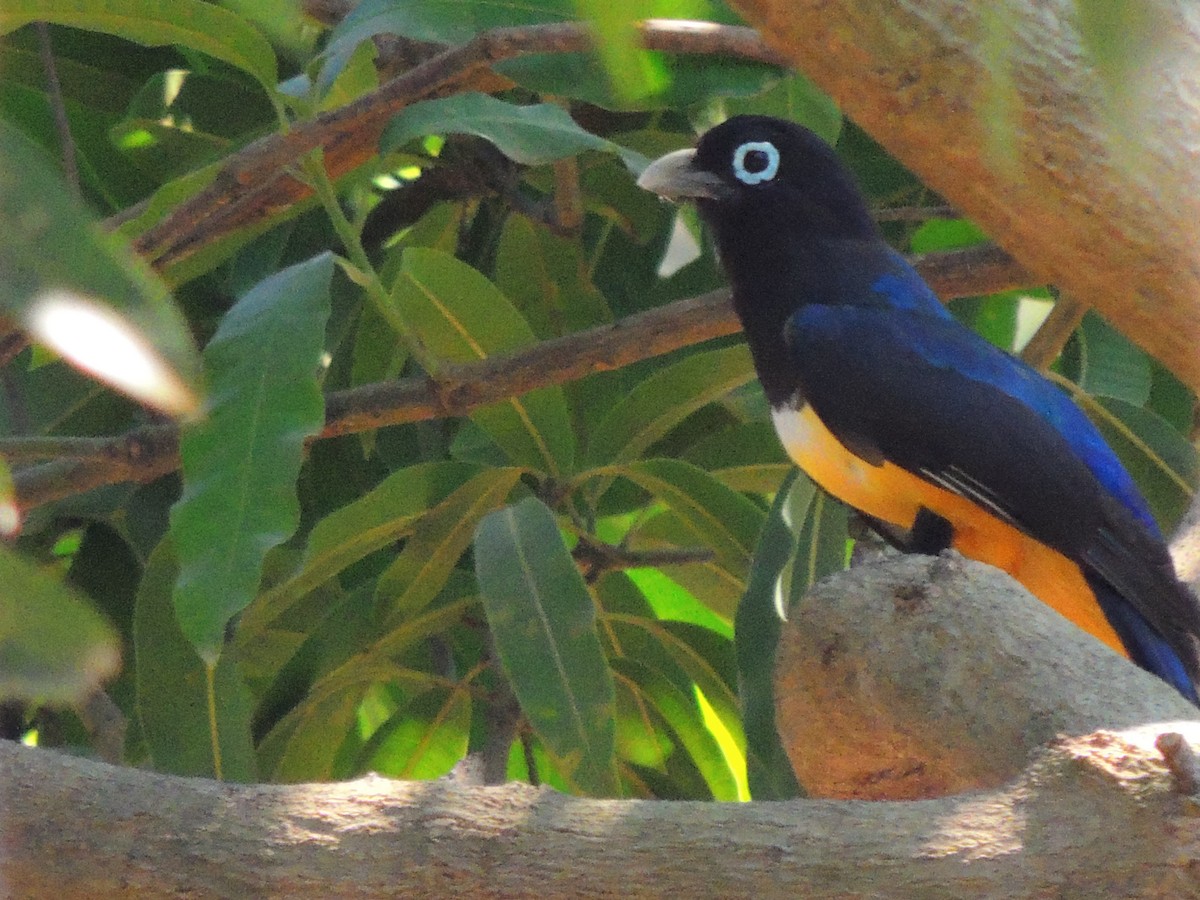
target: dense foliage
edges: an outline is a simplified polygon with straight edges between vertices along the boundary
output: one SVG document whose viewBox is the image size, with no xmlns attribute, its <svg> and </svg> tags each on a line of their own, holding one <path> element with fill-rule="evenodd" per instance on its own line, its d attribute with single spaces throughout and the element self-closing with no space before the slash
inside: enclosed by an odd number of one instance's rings
<svg viewBox="0 0 1200 900">
<path fill-rule="evenodd" d="M 778 610 L 820 576 L 845 566 L 852 544 L 846 512 L 793 472 L 776 441 L 739 336 L 652 335 L 645 312 L 722 287 L 718 265 L 695 221 L 634 187 L 645 158 L 692 143 L 698 129 L 740 111 L 768 112 L 802 121 L 839 147 L 901 250 L 918 253 L 972 246 L 985 239 L 886 155 L 804 79 L 757 55 L 698 41 L 689 53 L 643 52 L 625 18 L 593 0 L 412 2 L 371 0 L 321 26 L 284 4 L 171 0 L 51 4 L 6 0 L 0 13 L 0 296 L 7 322 L 0 408 L 8 517 L 21 509 L 20 538 L 0 555 L 0 694 L 9 699 L 4 727 L 33 741 L 89 752 L 101 729 L 84 698 L 121 661 L 104 690 L 128 721 L 122 759 L 163 771 L 240 780 L 324 780 L 374 771 L 402 778 L 435 778 L 476 752 L 492 777 L 529 779 L 587 795 L 735 799 L 796 793 L 773 731 L 770 667 Z M 1185 507 L 1195 476 L 1191 394 L 1151 359 L 1089 315 L 1056 363 L 1057 376 L 1110 436 L 1168 528 Z M 498 26 L 530 26 L 519 37 L 539 52 L 472 69 L 388 108 L 377 91 L 384 80 Z M 1007 350 L 1020 347 L 1052 302 L 1049 288 L 956 300 L 953 312 Z M 653 13 L 735 23 L 715 0 L 660 0 Z M 601 39 L 593 54 L 546 26 L 590 19 Z M 150 405 L 141 405 L 64 363 L 75 359 Z M 61 300 L 82 341 L 45 309 Z M 121 365 L 144 356 L 158 367 L 130 376 Z"/>
</svg>

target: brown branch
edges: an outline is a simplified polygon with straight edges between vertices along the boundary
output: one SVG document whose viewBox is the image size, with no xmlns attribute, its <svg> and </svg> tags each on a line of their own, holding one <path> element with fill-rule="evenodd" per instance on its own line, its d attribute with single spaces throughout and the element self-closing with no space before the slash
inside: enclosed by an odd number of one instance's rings
<svg viewBox="0 0 1200 900">
<path fill-rule="evenodd" d="M 381 427 L 466 414 L 476 408 L 541 388 L 566 383 L 596 372 L 612 370 L 711 339 L 736 333 L 740 327 L 724 289 L 632 315 L 615 323 L 545 341 L 522 351 L 467 365 L 446 366 L 437 381 L 422 376 L 378 383 L 333 393 L 327 399 L 325 437 L 361 432 Z M 65 454 L 79 448 L 82 458 L 62 459 L 17 471 L 13 481 L 23 510 L 106 485 L 127 481 L 148 482 L 175 470 L 179 466 L 177 433 L 172 426 L 155 425 L 110 438 L 64 438 L 61 448 Z M 918 270 L 944 300 L 1031 285 L 1031 277 L 992 247 L 926 254 L 914 261 Z M 7 442 L 18 454 L 34 450 L 43 459 L 51 448 L 48 439 L 17 439 Z"/>
<path fill-rule="evenodd" d="M 1031 366 L 1040 370 L 1046 369 L 1058 357 L 1066 343 L 1078 327 L 1089 307 L 1085 304 L 1066 294 L 1060 294 L 1047 317 L 1021 352 L 1022 359 Z"/>
<path fill-rule="evenodd" d="M 872 210 L 872 216 L 876 222 L 924 222 L 934 218 L 955 219 L 962 217 L 953 207 L 946 205 L 938 206 L 917 206 L 885 207 Z"/>
<path fill-rule="evenodd" d="M 528 54 L 582 52 L 591 48 L 592 41 L 588 27 L 580 22 L 515 28 L 498 28 L 480 34 L 465 44 L 445 50 L 355 101 L 293 128 L 289 133 L 267 136 L 230 156 L 210 186 L 169 212 L 165 218 L 134 241 L 135 248 L 161 270 L 168 269 L 232 232 L 258 224 L 311 196 L 311 189 L 290 171 L 306 154 L 321 148 L 329 175 L 335 179 L 359 167 L 375 156 L 379 137 L 388 121 L 409 104 L 466 90 L 496 90 L 491 65 Z M 779 64 L 781 58 L 766 46 L 752 29 L 734 26 L 698 26 L 694 23 L 657 20 L 640 25 L 641 40 L 647 49 L 679 53 L 725 54 Z M 108 221 L 113 227 L 145 211 L 143 203 Z"/>
</svg>

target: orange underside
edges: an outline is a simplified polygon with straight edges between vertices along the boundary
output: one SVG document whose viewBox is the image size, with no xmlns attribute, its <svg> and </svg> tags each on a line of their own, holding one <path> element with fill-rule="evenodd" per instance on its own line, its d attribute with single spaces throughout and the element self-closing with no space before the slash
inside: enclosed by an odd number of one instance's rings
<svg viewBox="0 0 1200 900">
<path fill-rule="evenodd" d="M 953 547 L 964 555 L 1005 570 L 1044 603 L 1121 654 L 1128 655 L 1096 601 L 1078 566 L 1056 551 L 1044 546 L 973 503 L 887 462 L 877 467 L 855 457 L 829 432 L 809 406 L 800 413 L 789 412 L 776 415 L 775 425 L 790 456 L 817 484 L 846 503 L 874 517 L 904 528 L 911 528 L 922 506 L 950 521 L 954 530 Z"/>
</svg>

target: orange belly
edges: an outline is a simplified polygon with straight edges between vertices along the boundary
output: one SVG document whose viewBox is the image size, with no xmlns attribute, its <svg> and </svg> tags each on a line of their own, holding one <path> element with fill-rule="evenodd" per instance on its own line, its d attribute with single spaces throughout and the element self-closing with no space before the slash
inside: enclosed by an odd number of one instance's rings
<svg viewBox="0 0 1200 900">
<path fill-rule="evenodd" d="M 1004 570 L 1044 603 L 1124 656 L 1129 655 L 1096 601 L 1078 566 L 1056 551 L 1041 544 L 970 501 L 937 486 L 888 462 L 876 466 L 854 456 L 822 423 L 810 406 L 799 412 L 779 411 L 774 414 L 775 427 L 789 455 L 818 485 L 837 498 L 871 516 L 903 528 L 911 529 L 922 506 L 950 521 L 954 532 L 952 546 L 964 555 Z"/>
</svg>

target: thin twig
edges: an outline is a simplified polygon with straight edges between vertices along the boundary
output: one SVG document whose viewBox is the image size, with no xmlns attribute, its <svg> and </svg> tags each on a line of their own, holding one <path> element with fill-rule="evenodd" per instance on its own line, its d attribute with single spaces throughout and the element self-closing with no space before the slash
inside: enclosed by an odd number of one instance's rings
<svg viewBox="0 0 1200 900">
<path fill-rule="evenodd" d="M 1032 367 L 1044 371 L 1059 355 L 1071 336 L 1079 326 L 1090 306 L 1064 293 L 1059 295 L 1050 312 L 1021 352 L 1021 358 Z"/>
<path fill-rule="evenodd" d="M 76 147 L 71 130 L 60 80 L 58 74 L 49 27 L 46 22 L 36 22 L 36 30 L 38 37 L 40 54 L 47 83 L 49 103 L 51 108 L 63 158 L 63 170 L 65 178 L 77 198 L 81 197 L 81 189 Z"/>
<path fill-rule="evenodd" d="M 917 206 L 887 207 L 874 209 L 871 214 L 876 222 L 923 222 L 933 219 L 952 219 L 961 218 L 961 214 L 951 206 L 945 205 L 936 206 Z"/>
<path fill-rule="evenodd" d="M 438 382 L 423 376 L 373 384 L 331 394 L 327 399 L 324 438 L 392 425 L 463 415 L 476 408 L 540 388 L 566 383 L 596 372 L 612 370 L 717 337 L 736 333 L 740 327 L 724 289 L 633 315 L 615 323 L 549 340 L 515 353 L 474 363 L 441 367 Z M 69 455 L 74 441 L 84 441 L 85 457 L 62 459 L 17 471 L 13 478 L 22 510 L 121 481 L 149 482 L 178 468 L 178 434 L 173 426 L 157 425 L 140 428 L 112 438 L 63 438 L 62 452 Z M 1012 259 L 986 247 L 926 255 L 915 261 L 917 269 L 945 300 L 1031 285 L 1034 281 Z M 44 456 L 50 446 L 40 439 L 23 448 L 27 459 L 32 447 Z M 970 270 L 965 274 L 957 271 L 956 259 Z"/>
<path fill-rule="evenodd" d="M 584 568 L 584 578 L 593 583 L 607 572 L 637 568 L 706 563 L 715 560 L 715 551 L 707 547 L 664 548 L 645 550 L 635 550 L 598 541 L 582 533 L 573 552 L 574 559 Z"/>
</svg>

